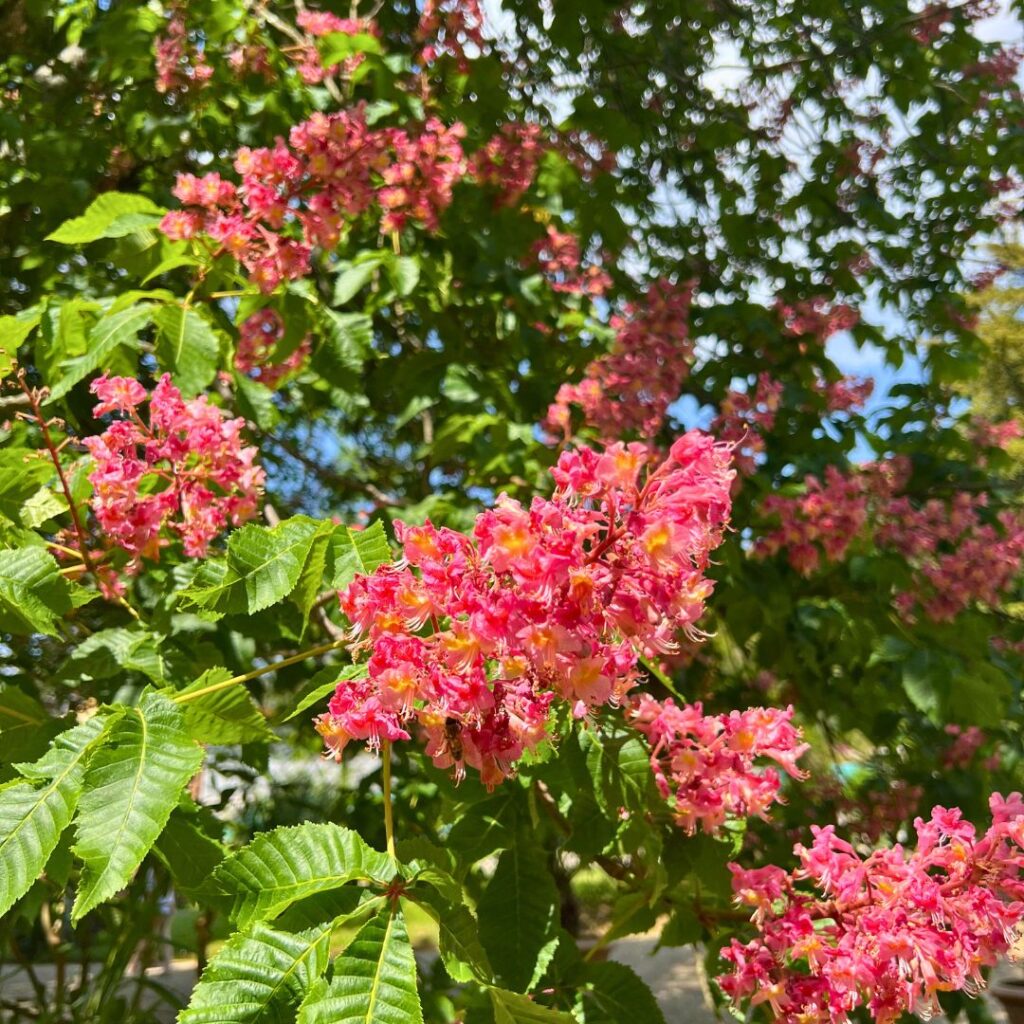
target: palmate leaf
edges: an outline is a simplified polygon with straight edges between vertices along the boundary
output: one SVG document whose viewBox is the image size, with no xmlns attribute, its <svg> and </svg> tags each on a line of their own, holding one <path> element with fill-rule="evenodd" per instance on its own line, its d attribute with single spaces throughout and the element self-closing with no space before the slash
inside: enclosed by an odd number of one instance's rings
<svg viewBox="0 0 1024 1024">
<path fill-rule="evenodd" d="M 206 744 L 231 744 L 272 741 L 275 737 L 263 714 L 243 685 L 234 685 L 202 696 L 183 704 L 186 725 L 191 736 L 199 742 Z M 230 678 L 232 673 L 223 667 L 209 670 L 180 692 L 186 694 Z"/>
<path fill-rule="evenodd" d="M 73 923 L 123 887 L 129 880 L 161 832 L 184 787 L 202 763 L 202 751 L 187 733 L 182 710 L 160 692 L 145 693 L 137 707 L 127 708 L 123 718 L 112 728 L 106 745 L 91 759 L 77 818 L 75 853 L 84 863 L 72 917 Z"/>
<path fill-rule="evenodd" d="M 219 837 L 223 829 L 223 823 L 216 819 L 208 808 L 200 808 L 190 799 L 184 799 L 173 811 L 153 850 L 169 868 L 177 889 L 199 902 L 207 893 L 214 870 L 224 859 L 226 851 Z"/>
<path fill-rule="evenodd" d="M 314 894 L 335 889 L 351 881 L 364 880 L 385 884 L 395 876 L 396 866 L 388 856 L 373 849 L 355 832 L 337 825 L 311 823 L 293 827 L 285 827 L 263 834 L 222 864 L 214 874 L 214 885 L 235 898 L 231 917 L 243 928 L 258 920 L 271 920 L 293 903 Z"/>
<path fill-rule="evenodd" d="M 587 1024 L 617 1024 L 625 1020 L 639 1024 L 665 1024 L 665 1018 L 652 991 L 629 966 L 612 961 L 587 964 L 586 975 L 589 986 L 583 997 L 584 1019 Z"/>
<path fill-rule="evenodd" d="M 571 1013 L 557 1010 L 536 1003 L 530 996 L 515 993 L 492 987 L 489 991 L 493 1007 L 495 1024 L 579 1024 Z M 628 1014 L 621 1018 L 621 1022 L 632 1021 L 633 1017 Z"/>
<path fill-rule="evenodd" d="M 321 980 L 315 985 L 300 1008 L 296 1024 L 422 1024 L 423 1018 L 417 987 L 416 963 L 401 910 L 391 904 L 386 911 L 366 924 L 333 967 L 333 977 L 329 983 Z"/>
<path fill-rule="evenodd" d="M 108 716 L 96 715 L 59 736 L 48 751 L 35 764 L 18 766 L 25 781 L 14 782 L 0 789 L 0 915 L 4 914 L 25 893 L 42 870 L 73 815 L 82 790 L 87 764 L 96 744 L 111 720 Z"/>
<path fill-rule="evenodd" d="M 295 934 L 277 930 L 258 922 L 250 932 L 234 935 L 210 962 L 194 991 L 188 1006 L 178 1017 L 178 1024 L 291 1024 L 295 1019 L 295 1008 L 327 967 L 333 921 Z"/>
<path fill-rule="evenodd" d="M 324 575 L 330 555 L 329 542 L 336 528 L 331 522 L 322 522 L 312 539 L 296 584 L 290 595 L 290 599 L 297 607 L 302 614 L 304 622 L 308 619 L 311 609 L 324 588 Z"/>
<path fill-rule="evenodd" d="M 59 376 L 51 382 L 47 403 L 61 398 L 91 373 L 107 364 L 115 351 L 122 345 L 137 346 L 137 333 L 150 323 L 155 306 L 151 303 L 141 303 L 124 308 L 103 317 L 91 328 L 85 353 L 64 363 L 59 371 Z"/>
<path fill-rule="evenodd" d="M 86 243 L 101 239 L 122 237 L 144 227 L 155 225 L 165 211 L 144 196 L 117 192 L 106 192 L 97 197 L 81 216 L 66 221 L 48 236 L 46 240 L 68 245 Z"/>
<path fill-rule="evenodd" d="M 37 632 L 56 636 L 55 621 L 72 607 L 66 580 L 60 575 L 56 560 L 42 547 L 26 547 L 0 551 L 0 630 L 21 634 Z"/>
<path fill-rule="evenodd" d="M 339 526 L 332 535 L 331 550 L 333 558 L 333 572 L 332 587 L 339 589 L 346 587 L 357 574 L 369 575 L 380 565 L 391 560 L 391 552 L 382 523 L 378 520 L 364 530 L 356 530 L 346 526 Z"/>
<path fill-rule="evenodd" d="M 38 700 L 24 693 L 13 685 L 0 684 L 0 763 L 10 763 L 41 755 L 48 745 L 48 735 L 39 746 L 38 737 L 55 727 L 58 732 L 61 727 L 59 720 L 52 718 Z"/>
<path fill-rule="evenodd" d="M 157 355 L 162 366 L 172 372 L 175 383 L 186 397 L 192 397 L 210 384 L 216 372 L 220 346 L 216 335 L 207 320 L 195 310 L 178 305 L 168 305 L 158 309 L 152 318 L 157 328 Z"/>
<path fill-rule="evenodd" d="M 270 528 L 250 524 L 235 532 L 229 541 L 227 559 L 203 563 L 184 597 L 201 608 L 221 614 L 251 614 L 267 608 L 286 598 L 297 586 L 316 538 L 321 534 L 322 524 L 306 516 L 296 516 Z"/>
<path fill-rule="evenodd" d="M 54 475 L 53 464 L 44 454 L 28 448 L 11 446 L 0 450 L 0 513 L 13 521 L 19 519 L 23 505 L 44 484 Z"/>
<path fill-rule="evenodd" d="M 653 779 L 650 769 L 650 753 L 637 737 L 613 737 L 595 730 L 589 730 L 579 738 L 585 754 L 586 763 L 593 783 L 594 794 L 601 809 L 606 814 L 616 815 L 621 807 L 638 810 L 649 807 L 653 786 Z"/>
<path fill-rule="evenodd" d="M 165 681 L 165 667 L 160 648 L 161 637 L 136 624 L 130 627 L 116 627 L 99 630 L 84 639 L 75 649 L 61 668 L 57 678 L 64 682 L 95 679 L 109 680 L 123 673 L 140 673 L 159 685 Z"/>
<path fill-rule="evenodd" d="M 418 886 L 411 899 L 430 914 L 439 927 L 439 952 L 446 969 L 453 980 L 464 984 L 475 978 L 485 983 L 493 979 L 492 971 L 479 937 L 479 922 L 464 904 L 448 902 L 436 889 Z"/>
<path fill-rule="evenodd" d="M 497 867 L 478 904 L 479 933 L 483 945 L 499 979 L 511 988 L 524 992 L 544 964 L 544 955 L 549 953 L 556 932 L 558 893 L 542 852 L 521 833 L 512 845 L 500 855 Z"/>
</svg>

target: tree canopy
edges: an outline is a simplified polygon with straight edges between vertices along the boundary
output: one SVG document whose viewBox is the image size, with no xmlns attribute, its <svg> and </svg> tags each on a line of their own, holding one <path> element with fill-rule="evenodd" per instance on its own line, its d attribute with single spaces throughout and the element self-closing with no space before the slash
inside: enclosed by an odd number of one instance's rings
<svg viewBox="0 0 1024 1024">
<path fill-rule="evenodd" d="M 573 877 L 593 868 L 608 881 L 612 909 L 600 945 L 658 924 L 665 945 L 702 944 L 725 997 L 795 1021 L 866 1010 L 881 1021 L 940 1002 L 953 1013 L 1004 946 L 1005 900 L 1022 898 L 1007 844 L 1020 841 L 1022 615 L 1020 573 L 1024 544 L 1013 429 L 1020 289 L 978 271 L 1016 265 L 1016 249 L 985 249 L 1019 213 L 1023 106 L 1015 48 L 981 40 L 987 3 L 716 1 L 710 4 L 443 0 L 388 4 L 15 0 L 1 9 L 0 178 L 0 403 L 0 630 L 0 909 L 7 946 L 23 958 L 105 955 L 108 967 L 46 1007 L 51 1020 L 148 1019 L 121 983 L 129 959 L 153 953 L 152 909 L 173 891 L 201 962 L 213 935 L 224 940 L 180 1020 L 660 1022 L 655 1000 L 629 969 L 580 954 L 573 937 Z M 884 915 L 890 939 L 915 912 L 915 966 L 897 980 L 865 923 L 867 905 Z M 920 900 L 875 906 L 871 879 L 897 877 L 915 892 L 943 871 L 943 923 L 926 923 Z M 815 953 L 791 932 L 836 910 L 833 873 L 857 889 Z M 440 966 L 416 967 L 405 918 L 436 921 Z M 805 849 L 812 825 L 831 825 L 854 846 Z M 844 350 L 884 366 L 878 382 L 843 372 Z M 993 826 L 978 841 L 932 806 Z M 970 851 L 977 874 L 958 875 L 950 837 Z M 983 936 L 949 959 L 943 934 Z M 891 843 L 914 844 L 919 847 L 897 872 Z M 911 362 L 919 371 L 892 387 L 884 379 Z"/>
</svg>

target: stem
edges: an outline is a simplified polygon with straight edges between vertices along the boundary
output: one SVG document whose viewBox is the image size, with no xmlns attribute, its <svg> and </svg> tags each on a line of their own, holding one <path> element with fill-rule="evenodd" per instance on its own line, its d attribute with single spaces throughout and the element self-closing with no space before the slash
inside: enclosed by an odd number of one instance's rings
<svg viewBox="0 0 1024 1024">
<path fill-rule="evenodd" d="M 386 837 L 386 849 L 388 854 L 393 860 L 396 856 L 395 847 L 393 812 L 391 797 L 391 742 L 385 738 L 382 744 L 383 790 L 385 827 Z"/>
<path fill-rule="evenodd" d="M 82 558 L 89 571 L 95 575 L 95 567 L 88 550 L 88 539 L 69 485 L 61 464 L 58 451 L 52 440 L 47 419 L 42 415 L 39 392 L 29 387 L 26 381 L 24 373 L 20 372 L 17 378 L 27 398 L 33 414 L 40 428 L 43 439 L 58 476 L 71 516 L 80 546 Z"/>
<path fill-rule="evenodd" d="M 342 647 L 345 642 L 343 638 L 318 646 L 231 678 L 190 692 L 180 694 L 173 698 L 176 703 L 185 703 L 238 684 L 247 682 L 282 668 Z"/>
</svg>

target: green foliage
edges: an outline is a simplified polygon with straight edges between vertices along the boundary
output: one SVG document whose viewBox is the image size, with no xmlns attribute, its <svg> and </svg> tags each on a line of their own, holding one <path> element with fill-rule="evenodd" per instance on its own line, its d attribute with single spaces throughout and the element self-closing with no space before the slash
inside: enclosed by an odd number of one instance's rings
<svg viewBox="0 0 1024 1024">
<path fill-rule="evenodd" d="M 68 245 L 82 244 L 104 239 L 120 238 L 144 228 L 154 226 L 165 211 L 144 196 L 114 192 L 107 192 L 97 197 L 81 216 L 70 219 L 46 237 L 47 241 Z"/>
<path fill-rule="evenodd" d="M 107 741 L 90 760 L 77 818 L 74 852 L 84 864 L 72 917 L 76 921 L 125 886 L 159 835 L 178 801 L 182 789 L 202 763 L 202 752 L 186 731 L 183 713 L 161 693 L 145 693 L 137 707 L 128 708 L 110 730 Z"/>
<path fill-rule="evenodd" d="M 906 460 L 910 504 L 985 493 L 984 523 L 1018 508 L 1021 447 L 981 452 L 969 419 L 1021 418 L 1020 252 L 1004 246 L 993 257 L 1011 273 L 972 296 L 967 279 L 975 240 L 999 229 L 992 183 L 1012 179 L 1024 158 L 1020 89 L 984 71 L 999 49 L 977 38 L 967 7 L 953 7 L 938 37 L 922 40 L 905 2 L 881 1 L 866 14 L 839 3 L 635 7 L 624 21 L 613 4 L 504 0 L 504 43 L 468 60 L 420 54 L 419 4 L 378 4 L 376 31 L 317 38 L 321 59 L 347 65 L 323 84 L 302 80 L 296 5 L 199 0 L 186 5 L 14 0 L 0 11 L 5 99 L 0 115 L 0 377 L 6 383 L 0 445 L 0 956 L 107 957 L 80 993 L 35 1010 L 53 1024 L 148 1024 L 146 1001 L 125 994 L 127 965 L 153 957 L 158 902 L 173 891 L 195 952 L 222 939 L 180 1021 L 548 1024 L 663 1023 L 653 995 L 626 966 L 581 959 L 571 934 L 580 871 L 600 876 L 599 927 L 607 941 L 658 927 L 663 945 L 703 943 L 710 954 L 747 924 L 734 921 L 727 860 L 790 864 L 794 836 L 839 817 L 854 843 L 874 841 L 867 812 L 906 787 L 921 797 L 882 837 L 893 840 L 932 802 L 984 817 L 986 793 L 1024 788 L 1024 603 L 1017 580 L 997 608 L 975 603 L 947 624 L 899 615 L 892 600 L 918 584 L 908 562 L 859 532 L 848 555 L 801 574 L 783 557 L 753 558 L 767 495 L 805 493 L 804 476 L 888 456 Z M 617 343 L 612 318 L 648 306 L 647 285 L 661 277 L 696 288 L 687 326 L 696 354 L 664 428 L 650 441 L 664 451 L 686 426 L 713 423 L 734 388 L 750 390 L 765 372 L 785 388 L 754 473 L 736 485 L 731 536 L 716 553 L 705 641 L 675 656 L 642 658 L 637 689 L 713 710 L 792 703 L 809 742 L 813 792 L 790 780 L 773 822 L 730 823 L 720 838 L 684 835 L 651 779 L 650 750 L 616 711 L 552 723 L 559 735 L 491 794 L 470 775 L 457 787 L 422 755 L 419 737 L 392 750 L 398 856 L 385 854 L 382 774 L 372 759 L 322 766 L 311 722 L 340 682 L 368 673 L 334 593 L 391 560 L 394 521 L 471 529 L 476 513 L 503 492 L 526 503 L 547 489 L 557 450 L 539 427 L 558 389 Z M 227 250 L 197 239 L 171 241 L 158 230 L 177 174 L 233 173 L 238 148 L 271 146 L 305 119 L 359 106 L 371 126 L 416 133 L 428 117 L 463 125 L 470 160 L 509 122 L 530 122 L 554 140 L 522 195 L 460 180 L 434 231 L 415 219 L 383 236 L 376 217 L 343 216 L 338 244 L 313 249 L 309 274 L 264 292 Z M 88 386 L 99 373 L 137 377 L 148 388 L 166 372 L 180 389 L 240 418 L 268 476 L 260 518 L 217 535 L 205 560 L 187 558 L 173 530 L 135 564 L 99 529 L 84 437 L 100 430 Z M 577 234 L 583 261 L 611 275 L 606 296 L 569 293 L 536 263 L 546 227 Z M 864 413 L 827 410 L 820 388 L 838 382 L 843 351 L 901 381 Z M 273 386 L 236 363 L 245 318 L 264 309 L 282 319 L 270 362 L 300 353 L 300 365 Z M 847 339 L 796 337 L 780 310 L 821 298 L 862 311 Z M 154 57 L 174 9 L 189 31 L 179 85 L 158 87 Z M 946 764 L 950 726 L 984 728 L 985 746 L 967 766 Z M 425 919 L 441 963 L 417 967 L 408 936 Z M 15 373 L 42 402 L 59 469 Z M 232 53 L 265 51 L 268 73 L 237 70 Z M 737 89 L 720 74 L 723 51 L 750 71 Z M 210 78 L 187 77 L 201 50 Z"/>
<path fill-rule="evenodd" d="M 194 991 L 188 1006 L 178 1018 L 180 1024 L 252 1024 L 256 1022 L 286 1022 L 295 1020 L 295 1009 L 312 984 L 327 968 L 331 929 L 330 924 L 294 934 L 277 930 L 258 922 L 251 930 L 232 937 L 212 961 Z"/>
<path fill-rule="evenodd" d="M 26 891 L 44 867 L 72 818 L 83 791 L 86 773 L 96 742 L 113 721 L 104 716 L 95 716 L 58 737 L 47 753 L 33 764 L 19 766 L 23 780 L 10 783 L 0 791 L 0 913 L 5 913 Z"/>
<path fill-rule="evenodd" d="M 303 1024 L 344 1024 L 351 1021 L 361 1024 L 422 1024 L 423 1018 L 417 987 L 415 961 L 401 910 L 391 907 L 367 923 L 334 965 L 330 983 L 320 982 L 303 1001 L 297 1020 Z"/>
<path fill-rule="evenodd" d="M 50 635 L 57 635 L 56 622 L 72 607 L 67 582 L 59 574 L 56 560 L 41 547 L 0 550 L 0 627 L 14 633 L 38 632 Z"/>
<path fill-rule="evenodd" d="M 499 857 L 496 870 L 485 888 L 477 907 L 480 925 L 480 939 L 500 981 L 516 991 L 527 991 L 539 978 L 546 966 L 556 940 L 558 896 L 541 851 L 523 835 Z"/>
<path fill-rule="evenodd" d="M 311 572 L 319 565 L 321 578 L 313 577 L 310 582 L 319 591 L 323 570 L 322 539 L 331 533 L 330 525 L 317 522 L 305 516 L 298 516 L 270 528 L 248 525 L 233 534 L 229 542 L 227 559 L 202 562 L 192 586 L 183 596 L 200 608 L 220 614 L 256 613 L 282 601 L 296 590 L 308 565 Z M 309 585 L 303 588 L 302 602 L 308 600 Z"/>
<path fill-rule="evenodd" d="M 233 894 L 232 917 L 242 928 L 256 920 L 271 921 L 296 901 L 341 887 L 353 881 L 387 882 L 395 874 L 395 866 L 387 856 L 371 849 L 356 832 L 330 824 L 306 824 L 294 828 L 280 829 L 259 836 L 252 844 L 226 860 L 215 872 L 214 883 L 224 891 Z"/>
</svg>

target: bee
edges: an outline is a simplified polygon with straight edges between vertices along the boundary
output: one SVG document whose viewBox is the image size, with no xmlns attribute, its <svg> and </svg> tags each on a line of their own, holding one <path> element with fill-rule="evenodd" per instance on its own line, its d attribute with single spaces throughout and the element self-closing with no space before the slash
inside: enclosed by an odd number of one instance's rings
<svg viewBox="0 0 1024 1024">
<path fill-rule="evenodd" d="M 458 720 L 452 717 L 446 717 L 444 725 L 444 742 L 446 751 L 455 762 L 461 762 L 463 758 L 463 749 L 461 738 L 462 725 Z"/>
</svg>

